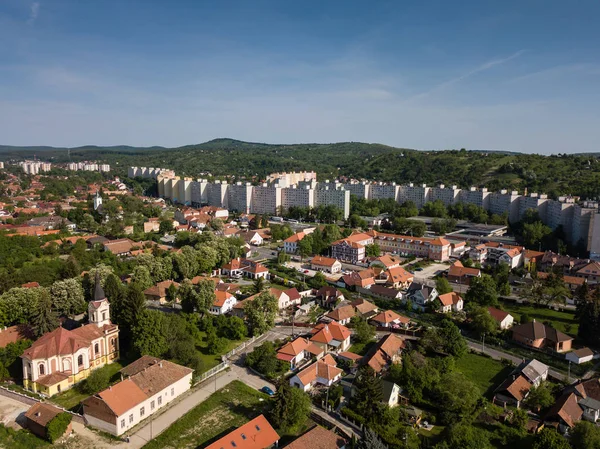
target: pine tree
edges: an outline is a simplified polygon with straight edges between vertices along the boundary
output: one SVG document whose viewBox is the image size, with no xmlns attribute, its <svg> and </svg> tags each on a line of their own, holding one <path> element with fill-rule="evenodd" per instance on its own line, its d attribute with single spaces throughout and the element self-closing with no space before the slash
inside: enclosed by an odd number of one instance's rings
<svg viewBox="0 0 600 449">
<path fill-rule="evenodd" d="M 364 432 L 364 436 L 360 439 L 356 445 L 356 449 L 388 449 L 379 439 L 377 435 L 374 431 L 367 427 Z"/>
<path fill-rule="evenodd" d="M 36 336 L 39 337 L 48 332 L 50 332 L 57 328 L 59 325 L 58 319 L 55 313 L 51 310 L 52 304 L 49 293 L 44 288 L 44 292 L 40 296 L 35 309 L 32 319 L 32 323 Z"/>
</svg>

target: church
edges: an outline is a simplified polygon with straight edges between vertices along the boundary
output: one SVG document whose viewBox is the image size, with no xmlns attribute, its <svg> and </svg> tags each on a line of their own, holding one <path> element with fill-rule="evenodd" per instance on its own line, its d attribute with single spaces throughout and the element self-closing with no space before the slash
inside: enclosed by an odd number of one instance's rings
<svg viewBox="0 0 600 449">
<path fill-rule="evenodd" d="M 115 361 L 119 356 L 119 330 L 117 325 L 111 323 L 109 303 L 100 284 L 97 279 L 93 301 L 89 301 L 88 310 L 89 324 L 70 330 L 60 327 L 43 335 L 29 348 L 22 354 L 23 378 L 23 384 L 25 388 L 48 397 L 69 389 L 82 380 L 88 377 L 93 370 Z"/>
</svg>

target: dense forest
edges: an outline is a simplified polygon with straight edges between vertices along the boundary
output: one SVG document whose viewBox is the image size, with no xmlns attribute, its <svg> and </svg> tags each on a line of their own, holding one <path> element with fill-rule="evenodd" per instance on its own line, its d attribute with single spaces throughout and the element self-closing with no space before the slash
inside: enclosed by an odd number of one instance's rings
<svg viewBox="0 0 600 449">
<path fill-rule="evenodd" d="M 99 160 L 109 163 L 116 173 L 125 174 L 127 166 L 136 165 L 171 168 L 181 175 L 199 177 L 201 173 L 209 173 L 213 176 L 234 179 L 262 179 L 269 173 L 279 171 L 316 170 L 321 180 L 342 176 L 382 181 L 426 183 L 432 185 L 438 183 L 455 184 L 461 187 L 485 186 L 493 190 L 504 188 L 548 193 L 552 197 L 562 194 L 578 195 L 585 199 L 600 197 L 600 165 L 597 154 L 581 155 L 560 154 L 549 156 L 527 154 L 457 150 L 435 151 L 421 151 L 355 142 L 328 144 L 309 144 L 279 145 L 243 142 L 230 139 L 216 139 L 205 143 L 174 148 L 151 147 L 141 148 L 123 146 L 113 147 L 88 146 L 79 148 L 21 147 L 0 146 L 0 160 L 20 160 L 35 155 L 39 158 L 56 162 Z"/>
</svg>

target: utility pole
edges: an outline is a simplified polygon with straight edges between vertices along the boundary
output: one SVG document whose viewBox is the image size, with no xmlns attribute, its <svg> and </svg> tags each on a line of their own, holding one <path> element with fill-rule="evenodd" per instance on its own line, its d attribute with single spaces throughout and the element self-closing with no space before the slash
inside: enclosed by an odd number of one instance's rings
<svg viewBox="0 0 600 449">
<path fill-rule="evenodd" d="M 482 353 L 486 352 L 485 351 L 485 333 L 483 333 L 482 348 Z"/>
</svg>

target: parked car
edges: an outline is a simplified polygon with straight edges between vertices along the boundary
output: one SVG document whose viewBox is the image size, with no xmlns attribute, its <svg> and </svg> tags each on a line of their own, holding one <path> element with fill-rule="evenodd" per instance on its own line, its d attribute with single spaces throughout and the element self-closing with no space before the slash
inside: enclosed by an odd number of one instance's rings
<svg viewBox="0 0 600 449">
<path fill-rule="evenodd" d="M 309 270 L 304 270 L 305 275 L 307 273 L 309 273 Z"/>
<path fill-rule="evenodd" d="M 416 271 L 420 271 L 418 272 L 423 271 L 423 268 L 419 267 L 414 270 Z"/>
<path fill-rule="evenodd" d="M 273 390 L 269 387 L 268 386 L 264 386 L 259 390 L 262 392 L 270 396 L 273 396 L 275 394 Z"/>
</svg>

